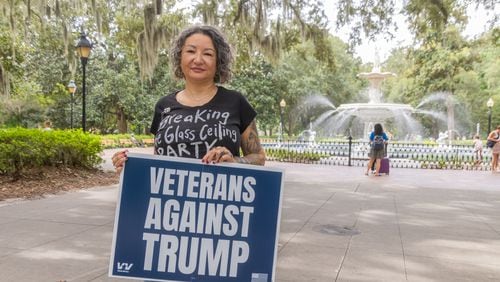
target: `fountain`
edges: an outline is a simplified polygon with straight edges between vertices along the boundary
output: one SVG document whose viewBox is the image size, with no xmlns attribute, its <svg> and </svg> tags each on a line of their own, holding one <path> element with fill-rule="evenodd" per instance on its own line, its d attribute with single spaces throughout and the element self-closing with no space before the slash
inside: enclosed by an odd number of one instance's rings
<svg viewBox="0 0 500 282">
<path fill-rule="evenodd" d="M 455 100 L 451 92 L 435 92 L 426 97 L 415 107 L 408 104 L 386 103 L 382 100 L 381 83 L 396 74 L 381 71 L 377 62 L 371 72 L 358 74 L 358 77 L 369 80 L 369 86 L 367 90 L 368 101 L 364 103 L 346 103 L 337 107 L 323 95 L 312 95 L 307 98 L 298 110 L 309 115 L 305 117 L 310 119 L 312 114 L 319 114 L 299 136 L 297 140 L 288 141 L 285 153 L 281 150 L 280 146 L 273 142 L 263 144 L 271 157 L 276 150 L 275 159 L 291 161 L 299 154 L 304 154 L 309 157 L 318 154 L 318 159 L 309 159 L 299 158 L 294 161 L 329 165 L 366 166 L 368 159 L 367 153 L 370 147 L 367 138 L 375 123 L 383 123 L 386 132 L 394 131 L 395 135 L 394 141 L 409 140 L 413 142 L 394 142 L 388 149 L 388 154 L 391 159 L 391 167 L 402 168 L 459 169 L 476 170 L 489 170 L 488 160 L 484 158 L 482 166 L 473 165 L 474 159 L 473 146 L 453 145 L 450 141 L 454 135 L 463 136 L 454 128 L 455 122 L 454 111 L 462 113 L 456 117 L 458 122 L 462 119 L 468 120 L 467 110 Z M 414 142 L 422 140 L 423 126 L 413 117 L 417 115 L 426 115 L 433 119 L 432 123 L 439 122 L 438 126 L 431 128 L 436 131 L 424 136 L 437 141 L 437 145 L 424 142 Z M 319 143 L 315 140 L 317 136 L 330 137 L 341 137 L 333 139 L 322 139 Z M 359 140 L 354 140 L 345 136 L 354 137 Z M 479 132 L 478 125 L 475 130 Z"/>
<path fill-rule="evenodd" d="M 346 125 L 350 128 L 362 125 L 362 139 L 366 139 L 369 133 L 372 129 L 374 123 L 383 123 L 390 119 L 394 119 L 394 123 L 404 123 L 400 127 L 409 129 L 410 133 L 418 130 L 418 123 L 410 116 L 416 111 L 410 104 L 386 103 L 382 101 L 382 96 L 381 85 L 384 80 L 390 77 L 396 77 L 394 73 L 380 71 L 378 56 L 376 56 L 376 60 L 371 72 L 358 73 L 358 77 L 369 80 L 368 95 L 368 103 L 353 103 L 341 104 L 337 109 L 330 103 L 332 110 L 327 111 L 314 121 L 315 128 L 331 128 L 335 132 L 346 132 Z"/>
<path fill-rule="evenodd" d="M 395 131 L 395 138 L 401 140 L 421 140 L 423 128 L 420 123 L 414 118 L 415 114 L 420 114 L 430 116 L 435 120 L 447 125 L 447 134 L 449 142 L 455 136 L 460 136 L 454 126 L 455 123 L 453 115 L 453 105 L 457 104 L 452 95 L 447 92 L 438 92 L 432 94 L 421 102 L 416 108 L 408 104 L 394 103 L 387 103 L 383 101 L 381 86 L 382 82 L 387 78 L 396 77 L 395 73 L 387 72 L 382 72 L 379 64 L 378 55 L 376 55 L 376 60 L 371 72 L 363 72 L 358 74 L 358 77 L 369 80 L 369 86 L 367 89 L 368 102 L 362 103 L 346 103 L 336 107 L 325 97 L 315 95 L 308 97 L 304 104 L 305 107 L 318 105 L 327 107 L 329 108 L 313 121 L 313 127 L 318 131 L 318 135 L 329 136 L 344 135 L 348 130 L 352 130 L 354 137 L 366 140 L 375 123 L 379 123 L 383 124 L 386 131 Z M 433 102 L 444 102 L 447 108 L 448 116 L 438 111 L 424 109 L 423 106 Z"/>
</svg>

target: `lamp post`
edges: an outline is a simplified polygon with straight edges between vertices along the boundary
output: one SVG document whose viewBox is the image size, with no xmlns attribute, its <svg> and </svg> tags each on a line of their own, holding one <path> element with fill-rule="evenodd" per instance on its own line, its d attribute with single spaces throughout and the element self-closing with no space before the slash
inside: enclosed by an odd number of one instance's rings
<svg viewBox="0 0 500 282">
<path fill-rule="evenodd" d="M 494 102 L 491 96 L 487 102 L 488 112 L 488 130 L 487 134 L 489 134 L 491 131 L 491 126 L 492 110 L 493 105 L 494 107 Z"/>
<path fill-rule="evenodd" d="M 90 53 L 92 46 L 90 42 L 86 37 L 85 33 L 82 32 L 78 43 L 76 47 L 81 60 L 82 68 L 83 79 L 82 84 L 82 129 L 84 133 L 86 130 L 86 66 Z"/>
<path fill-rule="evenodd" d="M 351 130 L 349 127 L 348 145 L 348 166 L 351 166 L 351 158 L 352 142 L 352 138 L 353 140 Z"/>
<path fill-rule="evenodd" d="M 286 101 L 283 99 L 282 99 L 279 104 L 280 106 L 280 131 L 281 129 L 280 136 L 283 143 L 284 140 L 284 121 L 283 117 L 284 113 L 284 110 L 286 106 Z"/>
<path fill-rule="evenodd" d="M 74 98 L 74 94 L 76 91 L 77 86 L 76 85 L 74 81 L 75 80 L 71 80 L 67 86 L 69 91 L 71 95 L 71 109 L 70 124 L 70 128 L 73 129 L 73 112 Z"/>
</svg>

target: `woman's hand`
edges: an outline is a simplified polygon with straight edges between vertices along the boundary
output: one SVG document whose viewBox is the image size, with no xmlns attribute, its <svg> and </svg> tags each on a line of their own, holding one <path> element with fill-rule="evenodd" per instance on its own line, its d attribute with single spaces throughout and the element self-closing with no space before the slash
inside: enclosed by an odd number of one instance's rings
<svg viewBox="0 0 500 282">
<path fill-rule="evenodd" d="M 242 134 L 241 137 L 241 149 L 243 153 L 243 157 L 237 157 L 233 156 L 231 152 L 227 148 L 219 146 L 212 149 L 208 151 L 206 155 L 202 159 L 202 163 L 210 163 L 233 162 L 244 164 L 263 165 L 265 164 L 265 153 L 260 143 L 255 122 L 256 121 L 252 121 Z"/>
<path fill-rule="evenodd" d="M 112 157 L 112 161 L 113 165 L 115 168 L 117 173 L 120 173 L 123 169 L 125 163 L 127 159 L 127 156 L 128 150 L 123 150 L 115 153 Z"/>
<path fill-rule="evenodd" d="M 235 160 L 233 154 L 225 147 L 219 146 L 214 148 L 213 148 L 206 153 L 202 160 L 203 163 L 212 163 L 231 162 L 235 162 Z"/>
</svg>

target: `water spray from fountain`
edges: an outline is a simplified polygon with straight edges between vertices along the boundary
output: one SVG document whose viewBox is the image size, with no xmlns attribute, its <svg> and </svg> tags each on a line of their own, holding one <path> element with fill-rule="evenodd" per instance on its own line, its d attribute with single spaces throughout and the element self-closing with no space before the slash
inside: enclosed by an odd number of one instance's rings
<svg viewBox="0 0 500 282">
<path fill-rule="evenodd" d="M 365 90 L 369 100 L 364 103 L 350 103 L 342 104 L 337 107 L 325 97 L 320 95 L 313 95 L 306 98 L 303 106 L 308 113 L 314 107 L 326 108 L 312 123 L 313 128 L 324 136 L 333 137 L 346 134 L 347 130 L 352 130 L 353 137 L 366 140 L 371 129 L 370 124 L 375 123 L 385 124 L 384 128 L 393 131 L 395 138 L 401 140 L 422 140 L 423 129 L 420 123 L 415 119 L 416 115 L 431 117 L 440 124 L 447 125 L 446 133 L 448 140 L 460 135 L 455 128 L 454 107 L 459 105 L 450 92 L 439 92 L 433 93 L 421 101 L 415 108 L 408 104 L 394 103 L 388 103 L 384 102 L 381 86 L 384 80 L 397 77 L 394 73 L 381 71 L 377 53 L 376 59 L 371 72 L 364 72 L 357 74 L 359 78 L 368 79 L 369 87 Z M 441 111 L 425 108 L 439 102 L 448 115 Z"/>
</svg>

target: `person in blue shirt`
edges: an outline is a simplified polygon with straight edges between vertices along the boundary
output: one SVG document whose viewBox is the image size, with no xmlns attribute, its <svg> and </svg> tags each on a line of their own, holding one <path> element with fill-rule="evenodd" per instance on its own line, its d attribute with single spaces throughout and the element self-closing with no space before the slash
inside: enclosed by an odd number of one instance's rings
<svg viewBox="0 0 500 282">
<path fill-rule="evenodd" d="M 383 130 L 382 124 L 378 123 L 374 125 L 374 131 L 370 133 L 369 139 L 370 141 L 370 148 L 369 155 L 370 159 L 366 170 L 365 175 L 368 175 L 371 168 L 376 161 L 375 170 L 375 175 L 379 176 L 380 166 L 381 160 L 385 155 L 385 145 L 387 144 L 388 138 L 386 134 Z"/>
</svg>

